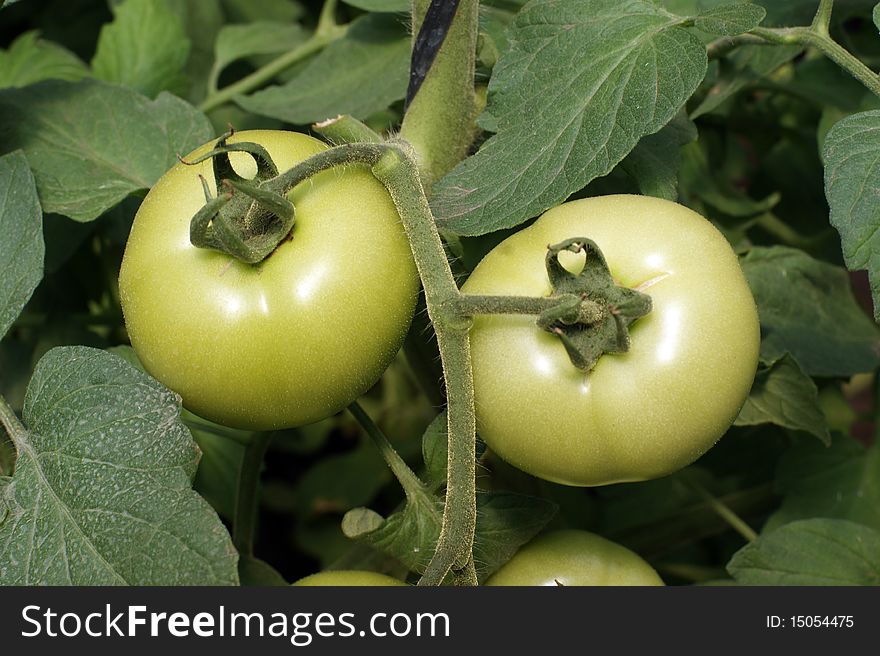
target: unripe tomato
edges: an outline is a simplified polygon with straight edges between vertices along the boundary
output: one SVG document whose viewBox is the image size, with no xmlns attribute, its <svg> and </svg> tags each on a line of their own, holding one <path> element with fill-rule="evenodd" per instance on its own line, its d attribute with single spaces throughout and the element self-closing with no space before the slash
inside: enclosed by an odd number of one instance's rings
<svg viewBox="0 0 880 656">
<path fill-rule="evenodd" d="M 373 586 L 406 586 L 404 582 L 386 575 L 370 571 L 354 570 L 333 570 L 319 572 L 300 579 L 292 584 L 296 586 L 356 586 L 360 587 Z"/>
<path fill-rule="evenodd" d="M 649 479 L 669 474 L 694 461 L 725 433 L 747 398 L 757 367 L 760 333 L 756 306 L 736 256 L 723 236 L 709 221 L 682 205 L 650 197 L 618 195 L 567 202 L 547 212 L 532 225 L 503 241 L 482 260 L 462 289 L 471 294 L 542 296 L 552 293 L 544 259 L 548 246 L 573 237 L 588 237 L 599 246 L 617 283 L 649 294 L 654 309 L 630 326 L 631 347 L 625 354 L 605 354 L 587 374 L 573 366 L 559 337 L 537 327 L 534 317 L 511 315 L 477 316 L 470 334 L 473 362 L 478 434 L 503 459 L 534 476 L 569 485 L 588 486 Z M 571 271 L 580 266 L 575 255 L 560 261 Z"/>
<path fill-rule="evenodd" d="M 185 407 L 199 415 L 228 426 L 265 430 L 307 424 L 336 413 L 370 388 L 378 379 L 402 344 L 413 314 L 419 281 L 407 238 L 390 195 L 366 168 L 354 165 L 321 173 L 302 183 L 288 195 L 295 205 L 296 221 L 290 236 L 265 261 L 252 266 L 220 252 L 196 248 L 190 242 L 190 219 L 206 203 L 198 175 L 204 175 L 215 188 L 210 161 L 192 166 L 177 164 L 158 181 L 142 203 L 131 230 L 119 277 L 121 302 L 131 342 L 148 372 L 182 396 Z M 327 147 L 313 138 L 293 132 L 260 130 L 235 133 L 229 142 L 250 141 L 264 145 L 281 172 Z M 235 152 L 230 159 L 240 175 L 254 176 L 256 165 L 249 155 Z M 204 145 L 185 158 L 190 161 L 212 149 L 213 143 Z"/>
<path fill-rule="evenodd" d="M 539 536 L 518 550 L 513 558 L 492 574 L 484 585 L 491 586 L 663 586 L 663 582 L 655 570 L 638 555 L 626 548 L 590 532 L 575 530 L 560 530 Z"/>
</svg>

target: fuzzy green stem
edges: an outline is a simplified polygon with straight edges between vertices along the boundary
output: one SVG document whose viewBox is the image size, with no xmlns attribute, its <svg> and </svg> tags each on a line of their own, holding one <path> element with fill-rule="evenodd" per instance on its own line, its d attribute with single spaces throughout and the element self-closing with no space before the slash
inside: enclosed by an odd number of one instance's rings
<svg viewBox="0 0 880 656">
<path fill-rule="evenodd" d="M 319 35 L 328 33 L 333 31 L 337 24 L 335 17 L 338 0 L 325 0 L 320 13 L 315 33 Z"/>
<path fill-rule="evenodd" d="M 413 500 L 415 496 L 424 490 L 424 484 L 400 456 L 383 433 L 359 404 L 356 401 L 349 405 L 348 409 L 375 444 L 386 463 L 403 488 L 408 500 Z"/>
<path fill-rule="evenodd" d="M 748 542 L 752 542 L 757 539 L 758 535 L 751 527 L 730 508 L 723 502 L 713 495 L 703 486 L 691 477 L 683 474 L 681 477 L 690 488 L 695 492 L 711 507 L 714 512 L 726 522 Z"/>
<path fill-rule="evenodd" d="M 299 46 L 280 56 L 242 79 L 211 94 L 200 104 L 199 109 L 203 112 L 208 112 L 232 100 L 237 96 L 251 92 L 263 86 L 289 67 L 316 53 L 334 41 L 344 36 L 348 30 L 349 25 L 334 25 L 321 31 L 317 31 L 306 41 Z"/>
<path fill-rule="evenodd" d="M 721 59 L 737 48 L 743 46 L 756 45 L 760 45 L 764 46 L 773 44 L 764 39 L 753 34 L 740 34 L 742 35 L 720 37 L 707 45 L 707 55 L 709 60 Z"/>
<path fill-rule="evenodd" d="M 4 397 L 0 394 L 0 422 L 16 449 L 16 453 L 18 453 L 21 445 L 27 433 L 26 429 Z"/>
<path fill-rule="evenodd" d="M 827 37 L 829 34 L 829 29 L 834 0 L 820 0 L 820 3 L 810 28 L 817 33 Z"/>
<path fill-rule="evenodd" d="M 459 293 L 422 186 L 414 154 L 405 142 L 346 144 L 322 151 L 284 173 L 272 182 L 280 188 L 288 189 L 311 176 L 339 165 L 366 164 L 388 191 L 401 218 L 424 289 L 428 314 L 437 335 L 447 392 L 449 453 L 447 477 L 447 493 L 440 537 L 435 553 L 420 584 L 439 585 L 451 569 L 466 569 L 471 558 L 476 515 L 475 452 L 475 422 L 472 373 L 468 332 L 470 322 L 455 313 L 455 301 Z"/>
<path fill-rule="evenodd" d="M 470 321 L 462 321 L 449 307 L 459 293 L 421 183 L 419 171 L 414 157 L 401 147 L 391 146 L 373 167 L 373 173 L 387 188 L 395 203 L 409 238 L 414 257 L 424 288 L 428 313 L 436 332 L 446 384 L 448 417 L 448 444 L 447 489 L 441 531 L 435 552 L 419 584 L 424 585 L 439 585 L 451 569 L 462 570 L 470 567 L 476 519 L 476 485 L 474 391 L 468 332 Z"/>
<path fill-rule="evenodd" d="M 252 439 L 245 444 L 245 451 L 239 468 L 238 475 L 232 537 L 234 545 L 240 554 L 252 555 L 256 531 L 259 503 L 260 472 L 265 454 L 271 441 L 272 433 L 268 432 L 252 433 Z"/>
<path fill-rule="evenodd" d="M 540 315 L 548 310 L 571 304 L 581 305 L 585 314 L 590 314 L 597 317 L 603 314 L 600 305 L 588 300 L 579 298 L 572 294 L 563 294 L 558 296 L 538 297 L 510 296 L 495 296 L 462 294 L 456 301 L 456 309 L 459 314 L 466 317 L 483 314 L 507 314 Z"/>
<path fill-rule="evenodd" d="M 479 0 L 460 0 L 454 19 L 432 65 L 414 98 L 409 105 L 401 127 L 401 137 L 414 146 L 424 188 L 428 191 L 435 182 L 465 157 L 476 133 L 477 106 L 474 88 L 474 78 L 479 12 Z M 413 0 L 413 25 L 414 43 L 431 0 Z"/>
<path fill-rule="evenodd" d="M 829 36 L 812 27 L 772 28 L 757 27 L 750 31 L 751 35 L 757 36 L 771 43 L 783 45 L 797 45 L 814 47 L 859 81 L 880 98 L 880 76 Z"/>
<path fill-rule="evenodd" d="M 367 125 L 349 115 L 341 115 L 315 124 L 311 127 L 331 143 L 337 145 L 348 143 L 378 143 L 382 141 L 382 137 Z"/>
</svg>

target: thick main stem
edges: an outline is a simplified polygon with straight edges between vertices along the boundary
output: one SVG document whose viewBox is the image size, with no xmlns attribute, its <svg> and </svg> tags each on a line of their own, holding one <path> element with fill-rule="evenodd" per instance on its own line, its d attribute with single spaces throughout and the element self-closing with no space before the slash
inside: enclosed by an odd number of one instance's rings
<svg viewBox="0 0 880 656">
<path fill-rule="evenodd" d="M 423 184 L 428 191 L 435 182 L 465 157 L 476 133 L 475 121 L 477 113 L 477 104 L 474 86 L 476 47 L 479 29 L 479 0 L 460 0 L 450 28 L 425 78 L 408 107 L 401 128 L 401 137 L 414 146 Z M 413 30 L 415 39 L 422 24 L 431 0 L 413 0 Z"/>
<path fill-rule="evenodd" d="M 424 286 L 428 313 L 436 332 L 446 384 L 448 416 L 448 443 L 447 490 L 440 536 L 435 552 L 419 584 L 424 585 L 439 585 L 451 568 L 473 572 L 470 566 L 476 520 L 476 472 L 474 394 L 467 320 L 463 321 L 449 306 L 460 294 L 450 268 L 425 195 L 414 159 L 398 146 L 388 149 L 373 169 L 374 175 L 386 186 L 394 201 L 408 235 L 417 267 Z M 466 575 L 468 581 L 476 585 L 476 576 Z"/>
<path fill-rule="evenodd" d="M 441 530 L 436 550 L 420 584 L 435 585 L 441 583 L 450 569 L 463 570 L 469 581 L 476 584 L 476 579 L 465 573 L 474 571 L 470 564 L 476 520 L 475 439 L 474 397 L 468 333 L 470 321 L 457 312 L 456 301 L 460 295 L 424 192 L 414 155 L 406 143 L 352 143 L 322 151 L 277 177 L 272 184 L 285 191 L 319 172 L 341 165 L 364 164 L 370 166 L 374 175 L 387 189 L 401 218 L 425 292 L 427 310 L 437 335 L 447 392 L 448 412 L 448 445 L 447 493 Z"/>
</svg>

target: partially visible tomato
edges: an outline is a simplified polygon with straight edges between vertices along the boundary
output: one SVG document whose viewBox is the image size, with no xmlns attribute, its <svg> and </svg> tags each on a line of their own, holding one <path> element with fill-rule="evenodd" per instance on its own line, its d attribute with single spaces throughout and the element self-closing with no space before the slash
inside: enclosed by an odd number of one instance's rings
<svg viewBox="0 0 880 656">
<path fill-rule="evenodd" d="M 637 554 L 622 546 L 592 533 L 576 530 L 561 530 L 539 536 L 518 550 L 513 558 L 496 571 L 484 584 L 491 586 L 663 586 L 663 582 L 655 570 Z"/>
<path fill-rule="evenodd" d="M 296 586 L 356 586 L 360 587 L 375 586 L 405 586 L 405 583 L 389 576 L 370 571 L 358 570 L 332 570 L 315 573 L 300 579 L 292 584 Z"/>
<path fill-rule="evenodd" d="M 183 397 L 184 406 L 199 415 L 228 426 L 265 430 L 311 423 L 341 410 L 375 383 L 399 349 L 412 317 L 420 282 L 400 218 L 388 193 L 366 168 L 354 165 L 322 173 L 296 187 L 289 196 L 295 204 L 296 220 L 290 240 L 282 243 L 266 260 L 254 266 L 218 252 L 195 248 L 189 241 L 190 218 L 205 204 L 199 173 L 214 184 L 210 161 L 193 166 L 178 164 L 159 180 L 142 203 L 132 227 L 119 278 L 121 300 L 130 339 L 147 371 Z M 303 134 L 281 131 L 244 131 L 229 140 L 262 143 L 282 172 L 327 146 Z M 240 174 L 253 177 L 257 169 L 251 156 L 235 152 L 231 161 Z M 211 150 L 212 141 L 187 156 L 189 161 Z"/>
<path fill-rule="evenodd" d="M 747 398 L 757 367 L 760 333 L 756 306 L 737 258 L 727 241 L 711 223 L 685 206 L 654 198 L 620 195 L 567 202 L 547 212 L 532 225 L 503 241 L 482 260 L 462 289 L 471 294 L 542 296 L 552 293 L 544 259 L 548 245 L 583 236 L 597 242 L 617 283 L 649 294 L 654 310 L 630 326 L 631 348 L 626 354 L 604 355 L 588 374 L 574 368 L 559 338 L 539 328 L 531 316 L 499 315 L 475 317 L 471 338 L 478 433 L 500 457 L 526 472 L 554 482 L 585 487 L 664 476 L 694 461 L 724 434 Z M 560 261 L 573 272 L 582 264 L 573 253 L 561 253 Z"/>
</svg>

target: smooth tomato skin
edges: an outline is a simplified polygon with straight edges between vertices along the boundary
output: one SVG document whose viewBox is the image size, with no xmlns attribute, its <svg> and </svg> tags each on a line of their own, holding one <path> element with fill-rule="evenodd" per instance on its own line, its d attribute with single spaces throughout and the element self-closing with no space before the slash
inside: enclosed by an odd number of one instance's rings
<svg viewBox="0 0 880 656">
<path fill-rule="evenodd" d="M 540 535 L 518 550 L 514 557 L 491 575 L 484 585 L 493 586 L 663 586 L 664 582 L 653 568 L 637 554 L 622 546 L 592 533 L 578 530 L 561 530 Z"/>
<path fill-rule="evenodd" d="M 470 335 L 473 363 L 478 433 L 500 457 L 520 469 L 547 480 L 575 486 L 593 486 L 660 477 L 685 467 L 709 449 L 731 425 L 748 395 L 756 370 L 761 337 L 756 306 L 737 258 L 722 234 L 703 217 L 679 204 L 650 197 L 619 195 L 571 201 L 548 211 L 531 226 L 504 240 L 483 259 L 463 287 L 465 293 L 542 296 L 552 292 L 544 264 L 547 246 L 571 237 L 587 237 L 598 243 L 618 284 L 644 291 L 652 298 L 653 310 L 631 326 L 631 348 L 626 354 L 604 355 L 590 373 L 582 373 L 572 365 L 559 338 L 535 326 L 535 317 L 506 315 L 476 316 Z M 577 270 L 575 255 L 565 265 Z"/>
<path fill-rule="evenodd" d="M 259 265 L 249 265 L 224 254 L 191 246 L 189 235 L 190 220 L 205 202 L 198 175 L 214 180 L 209 160 L 196 166 L 176 165 L 157 182 L 140 206 L 129 237 L 119 277 L 121 301 L 130 340 L 148 372 L 182 396 L 184 405 L 196 414 L 231 427 L 266 430 L 309 424 L 339 411 L 374 385 L 399 349 L 413 316 L 419 282 L 408 241 L 391 197 L 366 168 L 354 166 L 324 172 L 297 186 L 290 195 L 297 213 L 291 238 Z M 284 131 L 256 130 L 236 133 L 230 141 L 254 141 L 265 146 L 281 172 L 327 147 L 307 135 Z M 255 173 L 255 164 L 247 154 L 233 154 L 232 163 L 247 178 Z M 189 161 L 210 150 L 212 141 L 185 157 Z"/>
<path fill-rule="evenodd" d="M 334 570 L 319 572 L 305 577 L 293 583 L 294 586 L 308 586 L 312 587 L 329 586 L 354 586 L 361 587 L 384 586 L 407 586 L 404 582 L 386 575 L 370 571 L 356 570 Z"/>
</svg>

